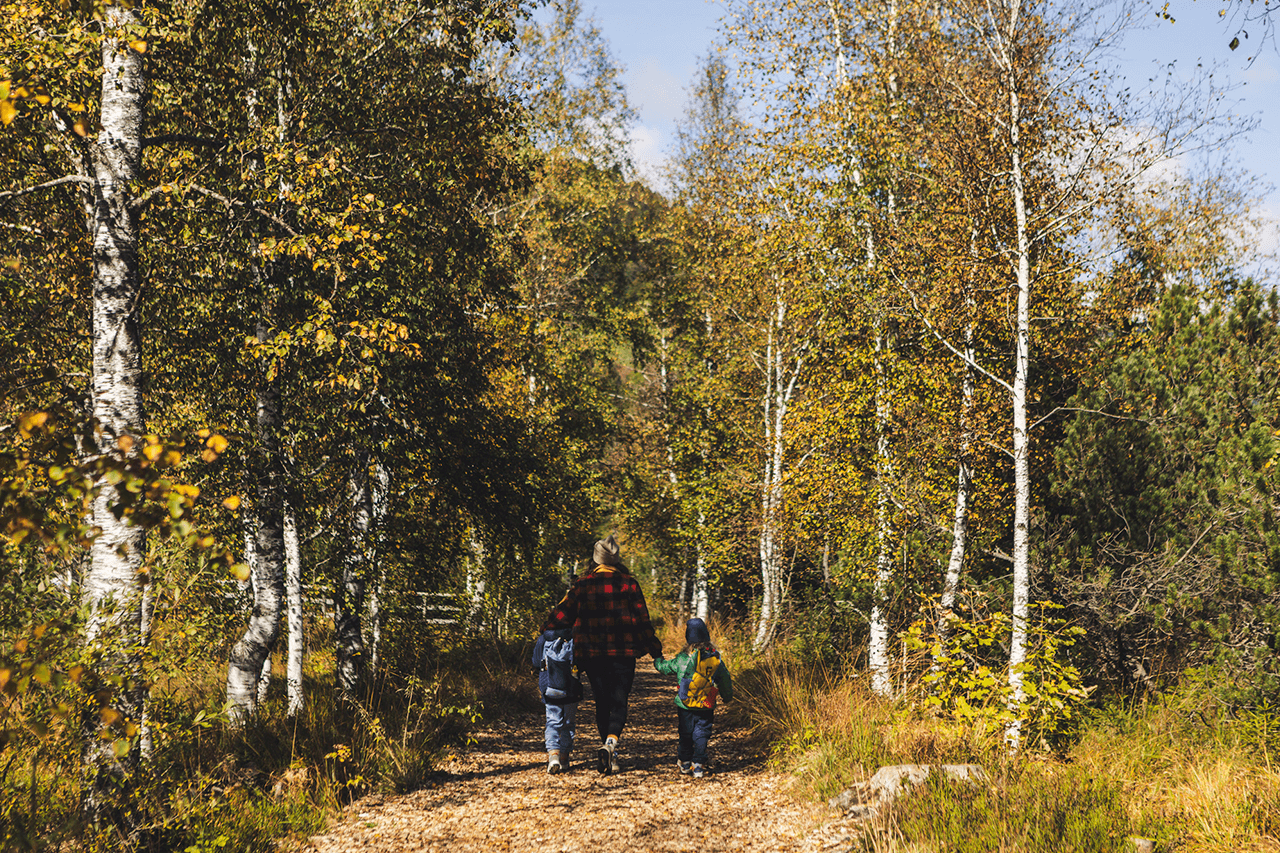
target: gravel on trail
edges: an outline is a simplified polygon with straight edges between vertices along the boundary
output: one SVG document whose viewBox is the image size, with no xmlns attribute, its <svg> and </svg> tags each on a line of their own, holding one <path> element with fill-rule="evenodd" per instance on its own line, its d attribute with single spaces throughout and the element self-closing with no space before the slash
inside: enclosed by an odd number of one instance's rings
<svg viewBox="0 0 1280 853">
<path fill-rule="evenodd" d="M 831 810 L 793 795 L 788 778 L 771 770 L 744 730 L 724 724 L 724 714 L 718 714 L 709 752 L 712 773 L 701 780 L 682 775 L 677 770 L 674 681 L 654 673 L 648 658 L 638 662 L 628 724 L 622 740 L 621 773 L 600 776 L 593 763 L 598 742 L 590 690 L 578 708 L 578 744 L 570 771 L 555 776 L 547 775 L 540 714 L 479 731 L 474 745 L 442 768 L 425 787 L 403 795 L 365 798 L 346 809 L 325 834 L 311 838 L 307 849 L 322 853 L 428 851 L 538 851 L 542 853 L 608 853 L 612 851 L 815 851 L 847 846 L 849 836 L 835 824 L 815 833 L 819 824 L 836 816 Z"/>
</svg>

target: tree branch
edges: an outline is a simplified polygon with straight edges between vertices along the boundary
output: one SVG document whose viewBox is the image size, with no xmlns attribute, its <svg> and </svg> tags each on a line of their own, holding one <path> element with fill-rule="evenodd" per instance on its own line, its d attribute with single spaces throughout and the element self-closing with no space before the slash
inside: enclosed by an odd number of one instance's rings
<svg viewBox="0 0 1280 853">
<path fill-rule="evenodd" d="M 188 189 L 219 202 L 229 209 L 234 207 L 243 208 L 268 220 L 280 227 L 292 237 L 300 236 L 285 220 L 253 204 L 230 198 L 219 193 L 196 184 L 179 185 L 179 189 Z M 159 189 L 153 189 L 133 203 L 138 204 L 144 203 Z"/>
<path fill-rule="evenodd" d="M 902 290 L 910 297 L 915 312 L 930 332 L 945 348 L 958 357 L 967 365 L 1010 393 L 1014 392 L 1011 385 L 982 366 L 977 361 L 958 349 L 934 326 L 920 306 L 916 294 L 902 282 L 899 277 L 894 276 Z"/>
<path fill-rule="evenodd" d="M 226 143 L 226 139 L 193 136 L 188 134 L 171 133 L 157 136 L 144 138 L 143 143 L 144 147 L 163 145 L 175 142 L 184 142 L 195 145 L 220 146 Z"/>
<path fill-rule="evenodd" d="M 1049 419 L 1059 412 L 1074 412 L 1095 414 L 1114 419 L 1132 421 L 1147 424 L 1151 423 L 1148 419 L 1114 414 L 1100 410 L 1076 407 L 1064 407 L 1060 406 L 1055 408 L 1031 424 L 1027 429 L 1033 429 Z"/>
<path fill-rule="evenodd" d="M 0 200 L 29 194 L 40 190 L 49 188 L 68 183 L 78 183 L 87 184 L 90 182 L 88 178 L 78 175 L 68 175 L 44 183 L 18 190 L 0 192 Z"/>
</svg>

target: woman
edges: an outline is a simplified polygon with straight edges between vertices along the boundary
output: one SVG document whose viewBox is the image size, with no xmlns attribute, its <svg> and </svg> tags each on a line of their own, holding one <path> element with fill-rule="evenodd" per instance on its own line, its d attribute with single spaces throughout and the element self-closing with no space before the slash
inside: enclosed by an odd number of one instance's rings
<svg viewBox="0 0 1280 853">
<path fill-rule="evenodd" d="M 620 770 L 616 748 L 627 719 L 629 697 L 634 679 L 637 658 L 649 653 L 655 660 L 662 659 L 662 646 L 653 629 L 643 594 L 637 582 L 621 565 L 618 545 L 612 533 L 607 539 L 596 541 L 586 574 L 574 580 L 564 598 L 553 610 L 544 627 L 544 631 L 572 628 L 575 641 L 574 656 L 580 670 L 586 673 L 594 696 L 597 727 L 602 743 L 597 752 L 597 770 L 606 775 Z"/>
</svg>

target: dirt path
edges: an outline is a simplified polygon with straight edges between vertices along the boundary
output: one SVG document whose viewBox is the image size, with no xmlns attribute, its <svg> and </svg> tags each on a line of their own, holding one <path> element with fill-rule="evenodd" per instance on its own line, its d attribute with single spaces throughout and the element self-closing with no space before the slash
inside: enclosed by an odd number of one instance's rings
<svg viewBox="0 0 1280 853">
<path fill-rule="evenodd" d="M 717 720 L 710 751 L 713 773 L 700 781 L 678 774 L 675 758 L 676 713 L 672 702 L 674 682 L 654 673 L 648 660 L 639 663 L 627 730 L 624 734 L 621 774 L 601 777 L 594 768 L 594 705 L 589 693 L 579 707 L 578 728 L 580 747 L 570 772 L 556 776 L 546 775 L 541 716 L 481 732 L 476 747 L 443 769 L 447 772 L 428 787 L 405 795 L 356 803 L 326 834 L 310 840 L 317 853 L 429 851 L 515 851 L 607 853 L 611 851 L 807 851 L 831 848 L 813 830 L 830 812 L 821 806 L 799 801 L 788 792 L 787 779 L 766 769 L 764 757 L 751 749 L 743 732 Z"/>
</svg>

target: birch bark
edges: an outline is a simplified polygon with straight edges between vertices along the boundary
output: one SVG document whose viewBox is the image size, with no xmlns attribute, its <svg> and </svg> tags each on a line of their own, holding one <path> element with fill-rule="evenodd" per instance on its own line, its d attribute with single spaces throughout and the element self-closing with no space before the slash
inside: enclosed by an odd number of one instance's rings
<svg viewBox="0 0 1280 853">
<path fill-rule="evenodd" d="M 389 509 L 390 474 L 388 469 L 380 460 L 373 465 L 373 478 L 370 495 L 371 528 L 368 541 L 363 546 L 369 573 L 376 571 L 377 580 L 369 597 L 368 616 L 370 637 L 368 645 L 368 667 L 371 672 L 377 671 L 382 633 L 382 605 L 386 582 L 386 571 L 382 561 L 383 549 L 383 534 Z"/>
<path fill-rule="evenodd" d="M 292 505 L 286 497 L 284 508 L 283 532 L 286 560 L 286 572 L 285 581 L 288 631 L 287 638 L 287 661 L 286 665 L 287 713 L 289 717 L 297 717 L 305 708 L 305 700 L 303 692 L 304 620 L 302 589 L 302 562 L 296 515 Z"/>
<path fill-rule="evenodd" d="M 98 451 L 131 455 L 145 429 L 142 402 L 141 336 L 137 316 L 141 293 L 138 259 L 138 225 L 130 195 L 141 166 L 147 83 L 142 55 L 129 46 L 128 27 L 137 23 L 137 16 L 124 5 L 111 4 L 104 8 L 100 131 L 85 147 L 81 169 L 87 179 L 82 194 L 92 252 L 93 275 L 91 408 L 99 430 Z M 129 719 L 142 721 L 146 691 L 142 682 L 137 649 L 142 640 L 142 618 L 147 580 L 143 568 L 146 544 L 146 531 L 114 513 L 117 491 L 103 476 L 96 481 L 91 513 L 97 533 L 90 550 L 90 562 L 81 586 L 81 603 L 89 613 L 85 636 L 87 645 L 103 647 L 106 666 L 126 676 L 126 684 L 112 703 Z M 113 789 L 126 782 L 140 760 L 137 746 L 120 758 L 113 753 L 110 739 L 99 738 L 100 724 L 96 712 L 84 718 L 82 755 L 85 777 L 81 806 L 93 824 L 104 818 Z"/>
<path fill-rule="evenodd" d="M 754 650 L 761 651 L 772 642 L 780 619 L 784 593 L 782 552 L 778 542 L 783 504 L 783 485 L 786 456 L 786 415 L 803 367 L 803 359 L 798 357 L 788 372 L 785 345 L 787 317 L 787 302 L 777 295 L 768 330 L 762 399 L 765 447 L 761 492 L 761 529 L 759 539 L 759 551 L 762 585 L 761 609 L 752 645 Z"/>
<path fill-rule="evenodd" d="M 1015 505 L 1013 539 L 1013 575 L 1012 630 L 1009 661 L 1010 709 L 1013 718 L 1006 731 L 1006 744 L 1012 752 L 1021 746 L 1022 730 L 1021 714 L 1025 696 L 1022 667 L 1026 659 L 1027 626 L 1030 581 L 1029 548 L 1030 501 L 1029 436 L 1027 417 L 1027 389 L 1030 349 L 1030 292 L 1032 284 L 1030 256 L 1031 250 L 1022 155 L 1020 88 L 1013 48 L 1020 21 L 1021 0 L 1009 0 L 1007 30 L 1002 33 L 997 22 L 995 29 L 994 49 L 1007 92 L 1007 129 L 1010 154 L 1010 189 L 1015 215 L 1016 284 L 1017 288 L 1015 327 L 1015 369 L 1011 392 Z"/>
<path fill-rule="evenodd" d="M 282 426 L 278 382 L 264 375 L 258 391 L 256 424 L 258 435 L 258 447 L 255 462 L 256 495 L 253 507 L 254 519 L 253 562 L 250 567 L 253 586 L 253 609 L 245 632 L 233 647 L 229 658 L 227 682 L 227 707 L 232 730 L 242 727 L 256 712 L 259 696 L 258 686 L 267 660 L 280 634 L 284 595 L 283 475 L 281 462 L 279 436 Z M 257 330 L 258 340 L 266 340 L 271 333 L 266 319 L 260 319 Z"/>
<path fill-rule="evenodd" d="M 972 477 L 970 452 L 972 441 L 972 418 L 974 379 L 970 363 L 974 358 L 973 337 L 974 329 L 971 317 L 965 326 L 964 362 L 962 366 L 960 423 L 960 442 L 958 456 L 956 492 L 952 534 L 952 543 L 939 602 L 938 635 L 945 639 L 949 632 L 949 618 L 953 611 L 959 588 L 961 574 L 967 546 L 968 520 L 968 506 Z M 967 301 L 972 311 L 972 298 Z"/>
<path fill-rule="evenodd" d="M 887 607 L 888 587 L 892 579 L 893 535 L 889 486 L 892 469 L 888 431 L 889 423 L 888 390 L 884 358 L 884 333 L 878 324 L 874 343 L 876 382 L 875 411 L 877 444 L 876 455 L 876 482 L 877 486 L 876 519 L 877 559 L 869 631 L 868 665 L 872 675 L 872 689 L 878 695 L 886 697 L 892 695 Z"/>
<path fill-rule="evenodd" d="M 255 562 L 251 564 L 254 600 L 249 625 L 230 653 L 227 681 L 227 707 L 231 727 L 234 731 L 250 719 L 265 696 L 270 677 L 270 655 L 279 637 L 284 606 L 284 478 L 281 438 L 284 427 L 279 373 L 266 356 L 259 358 L 256 409 L 257 447 L 254 460 L 255 498 L 253 506 L 255 533 L 253 547 Z M 255 333 L 256 340 L 264 343 L 272 339 L 276 333 L 277 267 L 265 261 L 251 248 L 252 266 L 261 299 Z M 247 45 L 247 76 L 251 82 L 246 97 L 249 129 L 260 136 L 262 125 L 259 109 L 260 56 L 252 39 Z M 277 99 L 278 137 L 284 133 L 285 113 L 279 95 Z M 251 241 L 256 246 L 260 236 L 255 228 Z M 250 172 L 259 168 L 256 158 L 251 160 Z"/>
<path fill-rule="evenodd" d="M 346 546 L 341 557 L 341 576 L 335 597 L 335 627 L 337 686 L 340 694 L 350 699 L 356 699 L 363 676 L 366 652 L 362 625 L 366 591 L 366 565 L 364 545 L 367 541 L 371 522 L 371 504 L 367 455 L 361 452 L 349 476 L 347 485 L 350 514 Z"/>
<path fill-rule="evenodd" d="M 709 587 L 708 576 L 704 549 L 702 539 L 706 525 L 705 512 L 700 510 L 698 520 L 698 542 L 694 569 L 691 612 L 694 617 L 707 620 L 710 614 Z"/>
</svg>

